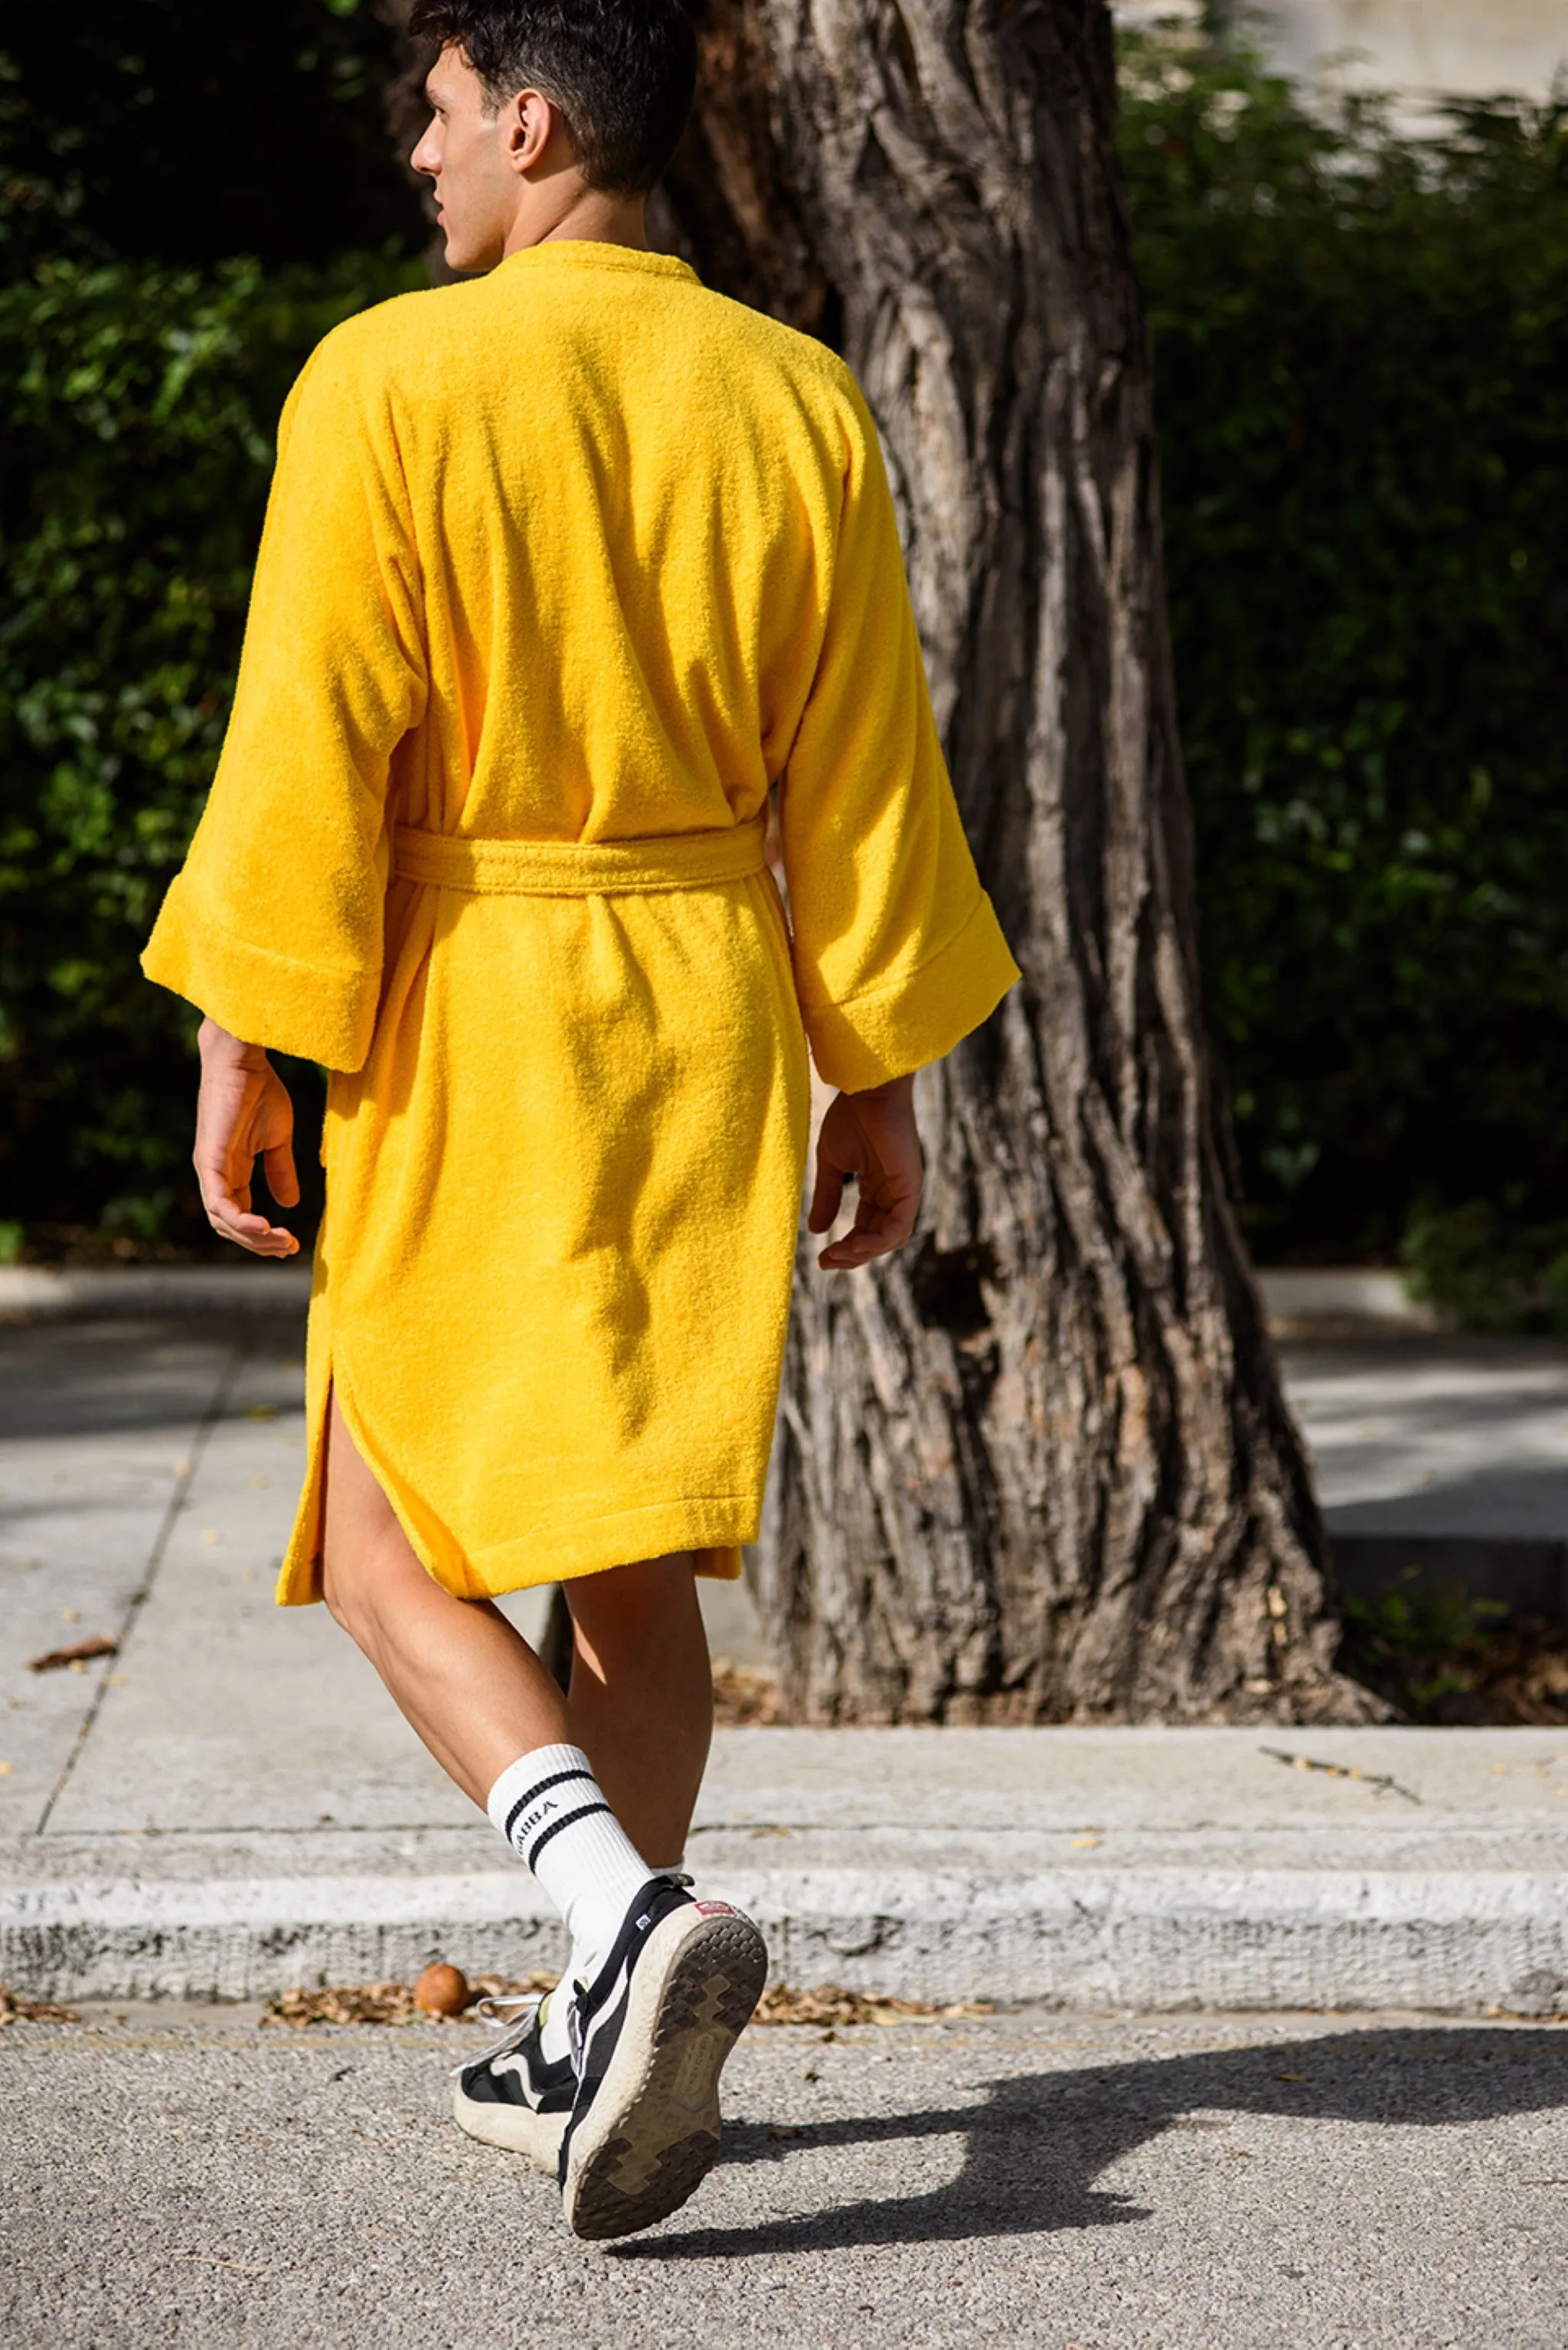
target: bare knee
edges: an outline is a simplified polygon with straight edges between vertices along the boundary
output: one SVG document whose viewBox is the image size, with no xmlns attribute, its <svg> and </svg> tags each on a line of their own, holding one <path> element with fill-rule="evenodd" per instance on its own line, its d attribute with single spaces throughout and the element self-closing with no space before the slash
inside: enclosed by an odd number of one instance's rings
<svg viewBox="0 0 1568 2350">
<path fill-rule="evenodd" d="M 693 1555 L 686 1552 L 636 1563 L 570 1580 L 564 1586 L 579 1638 L 599 1655 L 625 1648 L 643 1653 L 664 1636 L 687 1637 L 701 1620 L 696 1596 Z"/>
<path fill-rule="evenodd" d="M 341 1573 L 339 1557 L 335 1546 L 329 1542 L 324 1545 L 320 1562 L 321 1595 L 329 1613 L 340 1627 L 353 1636 L 358 1617 L 357 1587 L 352 1575 Z"/>
<path fill-rule="evenodd" d="M 363 1648 L 372 1645 L 380 1616 L 410 1573 L 423 1580 L 424 1572 L 379 1484 L 359 1453 L 334 1398 L 328 1416 L 321 1577 L 323 1599 L 334 1618 Z"/>
<path fill-rule="evenodd" d="M 373 1638 L 376 1614 L 369 1559 L 366 1547 L 346 1539 L 342 1531 L 329 1523 L 325 1535 L 320 1565 L 322 1598 L 335 1622 L 364 1648 Z"/>
</svg>

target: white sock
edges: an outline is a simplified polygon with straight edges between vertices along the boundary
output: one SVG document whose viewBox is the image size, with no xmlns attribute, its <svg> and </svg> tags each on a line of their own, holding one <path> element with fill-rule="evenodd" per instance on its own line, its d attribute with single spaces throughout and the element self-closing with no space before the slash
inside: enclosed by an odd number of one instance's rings
<svg viewBox="0 0 1568 2350">
<path fill-rule="evenodd" d="M 545 1745 L 522 1756 L 504 1771 L 491 1788 L 486 1807 L 490 1819 L 560 1910 L 571 1939 L 570 1976 L 592 1981 L 607 1955 L 634 1897 L 653 1873 L 621 1829 L 594 1777 L 587 1753 L 572 1745 Z"/>
<path fill-rule="evenodd" d="M 566 2020 L 571 2010 L 571 1976 L 563 1974 L 557 1991 L 546 1991 L 539 2008 L 539 2044 L 546 2064 L 558 2064 L 563 2057 L 572 2054 L 572 2035 Z M 649 1869 L 649 1877 L 679 1877 L 685 1863 L 683 1853 L 680 1859 L 672 1861 L 665 1867 L 655 1866 Z"/>
</svg>

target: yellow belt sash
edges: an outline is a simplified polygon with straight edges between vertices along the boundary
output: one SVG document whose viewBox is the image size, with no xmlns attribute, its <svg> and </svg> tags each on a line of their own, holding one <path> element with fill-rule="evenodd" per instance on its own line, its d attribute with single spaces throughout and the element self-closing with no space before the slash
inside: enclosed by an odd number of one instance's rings
<svg viewBox="0 0 1568 2350">
<path fill-rule="evenodd" d="M 463 837 L 398 825 L 393 831 L 394 870 L 398 878 L 471 893 L 565 897 L 648 893 L 688 889 L 745 878 L 764 870 L 764 816 L 760 814 L 732 828 L 618 842 L 587 843 Z"/>
</svg>

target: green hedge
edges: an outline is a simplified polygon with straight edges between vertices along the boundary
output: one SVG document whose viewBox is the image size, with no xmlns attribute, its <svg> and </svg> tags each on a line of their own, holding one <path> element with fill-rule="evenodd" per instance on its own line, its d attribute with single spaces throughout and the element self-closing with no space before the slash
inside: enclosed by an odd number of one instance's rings
<svg viewBox="0 0 1568 2350">
<path fill-rule="evenodd" d="M 1469 107 L 1438 143 L 1402 144 L 1367 108 L 1332 126 L 1303 114 L 1283 85 L 1222 54 L 1144 43 L 1127 51 L 1123 151 L 1155 344 L 1173 635 L 1184 743 L 1196 811 L 1209 1015 L 1229 1073 L 1255 1244 L 1267 1256 L 1393 1253 L 1407 1229 L 1438 1284 L 1488 1224 L 1512 1230 L 1562 1217 L 1568 1184 L 1568 140 L 1563 109 Z"/>
<path fill-rule="evenodd" d="M 269 279 L 242 265 L 210 278 L 119 264 L 96 268 L 61 262 L 0 293 L 0 1218 L 9 1224 L 101 1226 L 131 1241 L 201 1234 L 189 1172 L 192 1014 L 141 980 L 135 961 L 161 894 L 183 851 L 222 739 L 281 400 L 304 356 L 337 319 L 419 277 L 418 265 L 359 261 Z"/>
</svg>

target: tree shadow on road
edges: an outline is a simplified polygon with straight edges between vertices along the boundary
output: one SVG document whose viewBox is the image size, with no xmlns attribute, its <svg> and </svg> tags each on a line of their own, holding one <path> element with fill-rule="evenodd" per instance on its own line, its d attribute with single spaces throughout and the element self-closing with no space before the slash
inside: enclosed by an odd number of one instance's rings
<svg viewBox="0 0 1568 2350">
<path fill-rule="evenodd" d="M 620 2259 L 718 2258 L 1026 2235 L 1135 2222 L 1153 2215 L 1129 2197 L 1096 2188 L 1094 2179 L 1128 2152 L 1200 2115 L 1286 2116 L 1402 2127 L 1463 2125 L 1568 2106 L 1568 2032 L 1511 2028 L 1408 2028 L 1338 2031 L 1291 2041 L 1064 2071 L 1035 2070 L 980 2083 L 975 2101 L 949 2107 L 806 2124 L 782 2133 L 757 2123 L 726 2129 L 724 2163 L 765 2166 L 805 2149 L 964 2135 L 966 2153 L 960 2175 L 928 2194 L 854 2201 L 742 2228 L 688 2229 L 613 2247 Z"/>
</svg>

